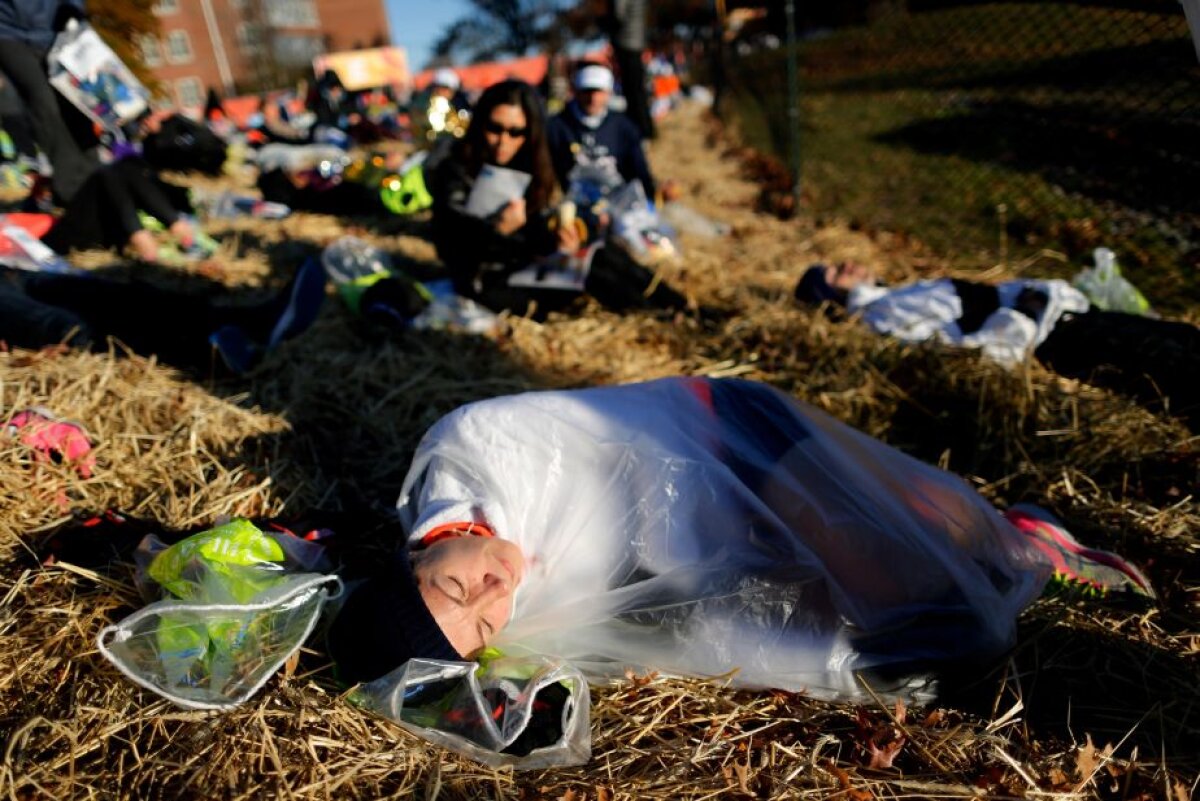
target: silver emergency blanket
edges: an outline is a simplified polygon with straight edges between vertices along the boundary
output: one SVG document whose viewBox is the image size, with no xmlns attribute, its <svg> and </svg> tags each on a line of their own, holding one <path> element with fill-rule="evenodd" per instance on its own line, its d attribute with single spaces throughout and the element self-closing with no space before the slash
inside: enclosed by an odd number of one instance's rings
<svg viewBox="0 0 1200 801">
<path fill-rule="evenodd" d="M 674 378 L 627 386 L 523 394 L 468 404 L 440 420 L 421 440 L 398 506 L 414 547 L 426 532 L 452 522 L 481 522 L 521 547 L 528 564 L 511 620 L 494 644 L 510 655 L 542 655 L 564 660 L 590 677 L 617 676 L 632 668 L 693 677 L 730 674 L 738 686 L 787 688 L 827 698 L 862 697 L 859 671 L 898 666 L 901 680 L 871 679 L 876 692 L 919 697 L 910 678 L 931 661 L 992 656 L 1012 645 L 1018 612 L 1041 591 L 1050 569 L 1000 514 L 958 477 L 926 465 L 764 385 L 744 381 Z"/>
</svg>

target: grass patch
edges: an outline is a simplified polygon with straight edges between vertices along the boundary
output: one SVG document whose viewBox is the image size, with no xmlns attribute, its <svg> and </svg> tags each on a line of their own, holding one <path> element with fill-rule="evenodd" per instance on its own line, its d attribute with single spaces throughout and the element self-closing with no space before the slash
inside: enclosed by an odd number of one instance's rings
<svg viewBox="0 0 1200 801">
<path fill-rule="evenodd" d="M 1095 246 L 1113 247 L 1129 275 L 1163 311 L 1177 313 L 1200 306 L 1200 202 L 1190 189 L 1200 177 L 1200 162 L 1193 145 L 1200 128 L 1200 71 L 1182 13 L 1150 13 L 1062 4 L 989 4 L 887 19 L 866 27 L 842 30 L 798 46 L 802 78 L 801 181 L 809 211 L 816 216 L 843 218 L 860 227 L 903 232 L 920 247 L 957 268 L 985 267 L 1004 260 L 1022 260 L 1046 248 L 1063 254 L 1070 262 L 1050 261 L 1037 268 L 1043 274 L 1071 276 Z M 731 105 L 747 144 L 787 159 L 789 147 L 785 51 L 756 52 L 732 63 Z"/>
</svg>

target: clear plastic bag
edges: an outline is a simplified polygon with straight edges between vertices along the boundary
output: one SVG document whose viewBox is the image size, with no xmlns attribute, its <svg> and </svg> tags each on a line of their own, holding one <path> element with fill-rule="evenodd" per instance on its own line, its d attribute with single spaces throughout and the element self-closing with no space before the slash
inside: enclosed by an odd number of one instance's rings
<svg viewBox="0 0 1200 801">
<path fill-rule="evenodd" d="M 89 25 L 72 19 L 56 39 L 47 57 L 50 83 L 69 101 L 92 120 L 120 139 L 124 139 L 120 128 L 149 108 L 149 93 L 128 68 Z"/>
<path fill-rule="evenodd" d="M 86 272 L 73 266 L 43 243 L 39 239 L 19 225 L 10 223 L 6 215 L 0 214 L 0 265 L 28 271 L 62 274 L 82 274 Z"/>
<path fill-rule="evenodd" d="M 101 653 L 132 681 L 184 707 L 203 709 L 229 709 L 249 699 L 303 643 L 315 627 L 325 602 L 340 595 L 341 583 L 339 578 L 314 571 L 326 567 L 320 547 L 285 534 L 264 533 L 245 520 L 235 520 L 167 547 L 151 535 L 139 546 L 137 583 L 145 595 L 168 595 L 101 631 L 96 642 Z"/>
<path fill-rule="evenodd" d="M 584 764 L 590 757 L 590 700 L 587 682 L 578 670 L 555 659 L 498 657 L 480 660 L 482 664 L 413 659 L 391 673 L 356 689 L 350 700 L 397 723 L 424 738 L 492 767 L 511 766 L 519 770 Z"/>
<path fill-rule="evenodd" d="M 644 189 L 639 181 L 629 181 L 608 195 L 607 204 L 612 221 L 611 230 L 613 238 L 620 244 L 638 261 L 651 268 L 674 260 L 680 256 L 676 233 L 662 218 L 647 200 Z"/>
<path fill-rule="evenodd" d="M 1094 250 L 1093 254 L 1094 266 L 1081 270 L 1072 281 L 1073 285 L 1086 296 L 1091 303 L 1103 310 L 1129 313 L 1139 315 L 1147 315 L 1151 313 L 1150 303 L 1138 289 L 1122 275 L 1114 253 L 1111 249 L 1102 247 Z"/>
</svg>

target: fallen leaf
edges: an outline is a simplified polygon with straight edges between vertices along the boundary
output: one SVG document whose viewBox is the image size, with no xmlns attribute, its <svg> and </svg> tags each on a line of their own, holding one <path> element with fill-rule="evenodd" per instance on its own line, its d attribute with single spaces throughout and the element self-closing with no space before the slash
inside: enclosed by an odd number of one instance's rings
<svg viewBox="0 0 1200 801">
<path fill-rule="evenodd" d="M 901 737 L 881 747 L 869 742 L 869 750 L 871 754 L 871 758 L 868 768 L 877 770 L 891 769 L 895 758 L 899 753 L 905 743 L 905 738 Z"/>
<path fill-rule="evenodd" d="M 736 773 L 739 786 L 742 792 L 748 795 L 753 795 L 748 785 L 748 765 L 738 762 L 734 762 L 732 766 L 735 773 Z"/>
<path fill-rule="evenodd" d="M 639 677 L 632 669 L 627 669 L 625 673 L 626 678 L 633 684 L 633 686 L 639 688 L 647 685 L 654 681 L 658 676 L 657 671 L 651 671 Z"/>
<path fill-rule="evenodd" d="M 299 662 L 300 654 L 298 649 L 290 655 L 286 660 L 283 666 L 283 676 L 285 680 L 289 680 L 293 677 Z"/>
<path fill-rule="evenodd" d="M 922 722 L 922 727 L 931 727 L 940 724 L 945 718 L 945 713 L 939 709 L 935 709 L 928 714 Z"/>
<path fill-rule="evenodd" d="M 845 794 L 850 801 L 872 801 L 873 797 L 869 791 L 862 789 L 856 789 L 852 787 L 849 773 L 830 760 L 826 763 L 828 768 L 835 776 L 839 784 L 841 792 Z"/>
<path fill-rule="evenodd" d="M 1090 734 L 1087 734 L 1084 746 L 1080 746 L 1076 754 L 1076 762 L 1075 766 L 1078 777 L 1082 780 L 1087 780 L 1094 774 L 1099 764 L 1096 754 L 1096 748 L 1092 742 Z"/>
</svg>

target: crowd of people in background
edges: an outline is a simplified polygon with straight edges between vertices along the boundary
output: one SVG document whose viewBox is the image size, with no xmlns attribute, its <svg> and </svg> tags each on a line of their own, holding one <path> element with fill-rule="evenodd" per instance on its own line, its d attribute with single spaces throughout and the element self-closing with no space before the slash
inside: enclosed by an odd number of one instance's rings
<svg viewBox="0 0 1200 801">
<path fill-rule="evenodd" d="M 593 201 L 626 180 L 638 180 L 652 200 L 656 186 L 645 157 L 643 138 L 651 133 L 642 72 L 626 64 L 626 114 L 608 111 L 617 80 L 607 63 L 576 64 L 567 77 L 572 99 L 547 96 L 558 85 L 550 72 L 539 87 L 515 80 L 468 89 L 454 68 L 437 69 L 423 89 L 400 92 L 395 86 L 349 91 L 333 69 L 314 74 L 297 91 L 262 94 L 250 113 L 233 114 L 211 88 L 202 110 L 147 110 L 118 127 L 104 128 L 51 85 L 48 53 L 70 21 L 87 22 L 82 2 L 31 3 L 0 2 L 0 110 L 29 194 L 3 218 L 14 236 L 0 265 L 0 340 L 11 346 L 37 347 L 65 341 L 97 347 L 111 334 L 140 350 L 167 352 L 192 368 L 213 363 L 213 348 L 227 362 L 248 363 L 220 350 L 230 339 L 219 332 L 239 327 L 238 349 L 260 352 L 268 345 L 273 321 L 298 302 L 310 310 L 314 297 L 295 288 L 313 283 L 298 273 L 280 296 L 242 309 L 155 288 L 141 281 L 118 282 L 71 266 L 74 252 L 109 248 L 134 263 L 170 266 L 212 258 L 219 244 L 203 231 L 204 218 L 238 213 L 301 211 L 378 218 L 431 210 L 430 234 L 458 293 L 491 309 L 543 317 L 587 294 L 612 309 L 646 308 L 684 310 L 688 301 L 608 238 L 609 220 L 589 207 L 575 211 L 567 190 L 579 175 L 596 184 Z M 161 171 L 194 171 L 218 176 L 233 169 L 255 169 L 261 198 L 210 198 L 161 177 Z M 483 168 L 502 167 L 527 175 L 525 188 L 486 215 L 466 206 Z M 183 347 L 171 347 L 150 332 L 161 312 L 177 321 Z M 541 265 L 575 272 L 569 285 L 528 277 L 529 267 Z M 389 139 L 412 144 L 410 157 L 370 148 Z M 619 13 L 601 9 L 606 24 L 617 25 Z M 246 322 L 267 308 L 266 323 Z M 407 303 L 400 311 L 409 316 L 420 303 Z M 148 302 L 157 312 L 137 313 Z M 548 108 L 564 109 L 551 120 Z"/>
<path fill-rule="evenodd" d="M 29 175 L 29 193 L 18 214 L 7 214 L 6 228 L 24 231 L 23 259 L 30 247 L 41 248 L 33 264 L 54 265 L 53 279 L 8 260 L 0 270 L 0 340 L 32 347 L 58 342 L 75 330 L 78 343 L 101 342 L 107 333 L 149 344 L 119 292 L 65 289 L 103 279 L 70 269 L 71 253 L 100 247 L 117 250 L 136 262 L 167 265 L 209 259 L 219 246 L 203 229 L 204 217 L 246 213 L 277 216 L 293 210 L 373 219 L 427 212 L 428 232 L 455 293 L 487 308 L 542 319 L 589 296 L 613 311 L 706 312 L 659 274 L 622 228 L 622 203 L 675 220 L 670 181 L 657 180 L 646 155 L 646 141 L 656 135 L 654 85 L 687 67 L 679 52 L 648 53 L 644 2 L 617 0 L 584 4 L 609 37 L 610 47 L 570 64 L 554 56 L 540 85 L 509 78 L 488 86 L 466 85 L 459 70 L 436 68 L 420 88 L 348 89 L 333 68 L 313 75 L 297 91 L 262 94 L 250 112 L 234 115 L 214 90 L 198 114 L 147 110 L 115 131 L 99 126 L 57 92 L 48 78 L 47 53 L 64 27 L 87 19 L 80 2 L 0 2 L 0 111 Z M 1187 384 L 1176 379 L 1198 360 L 1195 327 L 1100 310 L 1064 281 L 994 287 L 950 279 L 885 289 L 855 266 L 810 269 L 796 289 L 797 299 L 856 312 L 876 331 L 912 341 L 934 339 L 1013 364 L 1032 355 L 1066 375 L 1095 379 L 1145 400 L 1165 394 L 1175 398 L 1174 410 L 1190 420 L 1195 403 Z M 259 197 L 205 198 L 161 177 L 160 171 L 197 171 L 215 175 L 231 169 L 255 169 Z M 191 362 L 201 361 L 205 345 L 258 353 L 270 345 L 268 331 L 232 338 L 216 334 L 229 325 L 202 305 L 178 316 L 190 321 Z M 426 302 L 413 281 L 374 278 L 371 296 L 395 317 L 409 320 Z M 294 291 L 300 270 L 281 297 L 311 308 L 312 295 Z M 193 302 L 159 295 L 159 308 L 183 309 Z M 267 303 L 278 317 L 290 302 L 276 298 Z M 386 140 L 404 141 L 409 148 L 376 148 Z M 130 299 L 158 291 L 144 287 L 124 294 Z M 222 351 L 225 362 L 248 362 Z M 1099 336 L 1112 346 L 1089 347 Z"/>
</svg>

